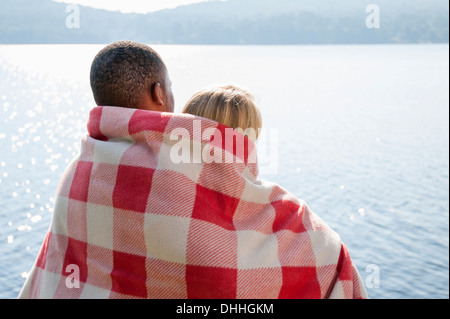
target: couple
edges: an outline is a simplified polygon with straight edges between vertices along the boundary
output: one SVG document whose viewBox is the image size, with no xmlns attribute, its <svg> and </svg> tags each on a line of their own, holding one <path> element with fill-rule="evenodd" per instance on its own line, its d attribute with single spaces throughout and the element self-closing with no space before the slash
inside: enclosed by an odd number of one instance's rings
<svg viewBox="0 0 450 319">
<path fill-rule="evenodd" d="M 301 201 L 278 185 L 258 180 L 258 163 L 248 159 L 256 157 L 254 142 L 258 135 L 245 137 L 247 152 L 238 152 L 238 147 L 220 142 L 215 133 L 208 139 L 202 139 L 193 121 L 200 121 L 202 130 L 224 133 L 228 127 L 257 132 L 261 125 L 260 114 L 249 93 L 234 86 L 226 86 L 202 91 L 192 97 L 181 114 L 174 114 L 174 100 L 167 70 L 160 56 L 148 46 L 130 41 L 120 41 L 107 46 L 94 59 L 91 70 L 91 87 L 98 107 L 91 110 L 87 126 L 89 135 L 82 139 L 81 153 L 68 167 L 59 184 L 53 219 L 38 256 L 18 298 L 154 298 L 158 299 L 209 298 L 221 299 L 332 298 L 367 298 L 366 290 L 346 248 L 337 234 L 333 231 Z M 213 146 L 223 150 L 222 155 L 242 160 L 216 162 L 175 162 L 170 159 L 171 149 L 181 141 L 191 147 Z M 190 135 L 174 140 L 171 132 L 182 129 Z"/>
</svg>

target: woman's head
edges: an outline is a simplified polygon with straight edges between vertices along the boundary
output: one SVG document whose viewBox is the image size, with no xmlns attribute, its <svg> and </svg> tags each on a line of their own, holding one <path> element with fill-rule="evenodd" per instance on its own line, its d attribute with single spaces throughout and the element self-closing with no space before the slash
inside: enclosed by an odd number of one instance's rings
<svg viewBox="0 0 450 319">
<path fill-rule="evenodd" d="M 254 101 L 254 96 L 247 91 L 232 85 L 227 85 L 205 89 L 195 94 L 187 103 L 182 112 L 198 116 L 207 118 L 218 122 L 234 129 L 241 129 L 245 135 L 255 141 L 258 138 L 259 130 L 262 126 L 262 121 L 260 112 Z"/>
</svg>

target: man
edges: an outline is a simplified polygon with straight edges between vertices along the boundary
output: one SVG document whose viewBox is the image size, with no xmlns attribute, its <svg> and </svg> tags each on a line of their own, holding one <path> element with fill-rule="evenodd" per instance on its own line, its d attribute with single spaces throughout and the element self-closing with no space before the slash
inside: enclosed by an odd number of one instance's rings
<svg viewBox="0 0 450 319">
<path fill-rule="evenodd" d="M 173 112 L 174 108 L 174 100 L 171 87 L 172 85 L 167 69 L 159 54 L 146 45 L 128 41 L 120 41 L 112 44 L 106 47 L 97 54 L 92 64 L 90 77 L 92 90 L 96 104 L 106 106 L 116 106 L 154 111 L 167 112 Z"/>
<path fill-rule="evenodd" d="M 259 181 L 255 144 L 246 139 L 247 152 L 242 152 L 221 138 L 226 135 L 226 127 L 214 121 L 185 114 L 173 114 L 174 101 L 167 69 L 158 54 L 147 46 L 132 42 L 117 42 L 106 47 L 94 59 L 91 71 L 91 84 L 97 107 L 90 111 L 87 137 L 83 139 L 80 156 L 67 168 L 58 188 L 52 224 L 36 261 L 19 296 L 23 298 L 327 298 L 367 298 L 362 282 L 345 246 L 337 235 L 301 201 L 277 185 Z M 221 151 L 219 161 L 202 161 L 188 152 L 197 150 L 204 154 L 204 149 Z M 174 146 L 189 153 L 185 161 L 173 161 Z"/>
</svg>

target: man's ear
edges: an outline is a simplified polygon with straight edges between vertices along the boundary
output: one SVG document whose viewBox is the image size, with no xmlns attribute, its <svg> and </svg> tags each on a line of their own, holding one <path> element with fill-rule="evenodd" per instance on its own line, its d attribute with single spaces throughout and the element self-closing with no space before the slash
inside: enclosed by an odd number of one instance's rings
<svg viewBox="0 0 450 319">
<path fill-rule="evenodd" d="M 155 104 L 159 106 L 164 106 L 164 92 L 160 84 L 161 83 L 155 83 L 157 84 L 153 85 L 152 92 L 152 99 Z"/>
</svg>

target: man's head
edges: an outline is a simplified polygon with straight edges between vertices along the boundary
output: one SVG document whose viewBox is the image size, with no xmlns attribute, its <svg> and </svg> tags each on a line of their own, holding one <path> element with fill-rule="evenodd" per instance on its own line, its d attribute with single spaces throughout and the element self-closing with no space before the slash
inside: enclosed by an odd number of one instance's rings
<svg viewBox="0 0 450 319">
<path fill-rule="evenodd" d="M 91 86 L 96 104 L 104 106 L 116 106 L 143 109 L 157 111 L 173 112 L 174 108 L 174 100 L 171 88 L 171 82 L 165 65 L 159 54 L 148 46 L 143 44 L 131 41 L 118 41 L 107 46 L 98 53 L 93 62 L 91 67 L 90 80 Z"/>
</svg>

